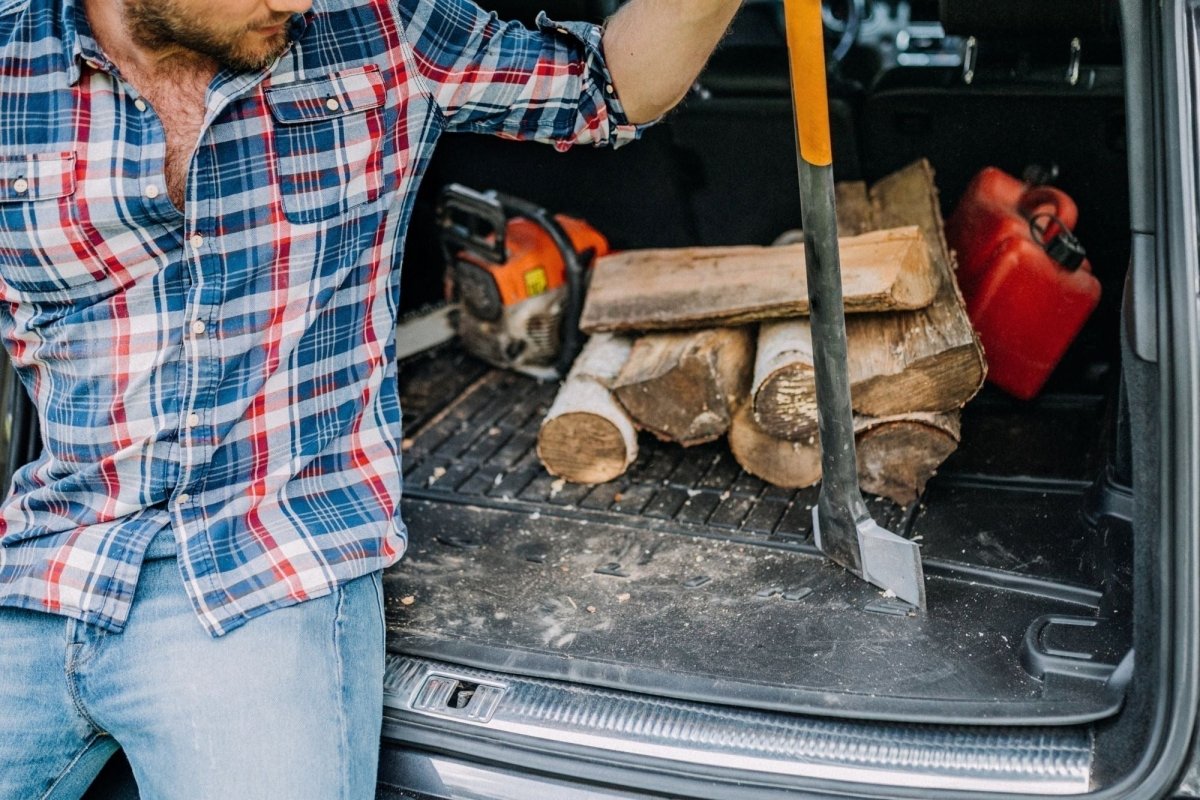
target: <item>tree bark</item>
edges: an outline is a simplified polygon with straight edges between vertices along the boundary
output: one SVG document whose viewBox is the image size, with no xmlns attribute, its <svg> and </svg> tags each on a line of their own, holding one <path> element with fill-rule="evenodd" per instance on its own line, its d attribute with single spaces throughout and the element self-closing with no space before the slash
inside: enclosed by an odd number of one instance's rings
<svg viewBox="0 0 1200 800">
<path fill-rule="evenodd" d="M 912 312 L 847 319 L 848 334 L 852 342 L 875 342 L 875 346 L 854 361 L 858 368 L 852 374 L 856 410 L 875 417 L 913 411 L 947 411 L 962 407 L 982 386 L 987 373 L 982 346 L 967 315 L 965 303 L 953 276 L 954 263 L 944 237 L 938 194 L 931 165 L 923 159 L 875 183 L 870 190 L 879 226 L 906 224 L 920 226 L 929 247 L 930 260 L 939 276 L 939 290 L 932 305 Z"/>
<path fill-rule="evenodd" d="M 748 395 L 754 347 L 753 331 L 745 327 L 705 329 L 697 332 L 650 334 L 638 339 L 613 387 L 614 393 L 638 427 L 649 431 L 662 440 L 691 446 L 715 440 L 727 433 L 735 409 Z"/>
<path fill-rule="evenodd" d="M 945 412 L 960 408 L 978 392 L 987 373 L 982 351 L 952 273 L 952 261 L 941 232 L 942 224 L 931 168 L 923 160 L 880 181 L 870 190 L 875 224 L 918 223 L 930 244 L 930 257 L 940 277 L 940 287 L 931 307 L 914 311 L 847 316 L 847 329 L 852 402 L 856 412 L 874 417 L 913 412 Z M 816 424 L 815 389 L 809 324 L 806 318 L 762 324 L 752 389 L 754 417 L 764 430 L 777 437 L 803 439 Z M 851 224 L 863 216 L 847 209 Z"/>
<path fill-rule="evenodd" d="M 856 446 L 860 483 L 863 490 L 888 498 L 903 506 L 907 506 L 919 497 L 928 481 L 959 444 L 961 432 L 959 412 L 939 414 L 911 414 L 880 418 L 856 417 Z"/>
<path fill-rule="evenodd" d="M 747 472 L 773 485 L 788 488 L 805 488 L 817 483 L 821 476 L 821 456 L 817 432 L 805 441 L 791 441 L 772 437 L 756 425 L 748 404 L 741 407 L 735 415 L 729 431 L 729 444 L 736 461 Z"/>
</svg>

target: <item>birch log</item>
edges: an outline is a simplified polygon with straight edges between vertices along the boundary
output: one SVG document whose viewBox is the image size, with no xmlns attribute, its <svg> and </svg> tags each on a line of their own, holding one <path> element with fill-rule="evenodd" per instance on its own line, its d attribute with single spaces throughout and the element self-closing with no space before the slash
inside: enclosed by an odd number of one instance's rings
<svg viewBox="0 0 1200 800">
<path fill-rule="evenodd" d="M 539 458 L 550 473 L 575 483 L 594 484 L 610 481 L 624 473 L 637 458 L 637 435 L 633 422 L 611 393 L 611 386 L 628 358 L 632 344 L 630 338 L 603 334 L 591 338 L 578 357 L 539 430 L 537 448 Z"/>
<path fill-rule="evenodd" d="M 705 329 L 697 332 L 650 334 L 637 339 L 623 369 L 613 385 L 613 392 L 637 425 L 663 440 L 691 446 L 718 439 L 727 433 L 735 408 L 747 398 L 754 355 L 753 331 L 745 327 Z"/>
</svg>

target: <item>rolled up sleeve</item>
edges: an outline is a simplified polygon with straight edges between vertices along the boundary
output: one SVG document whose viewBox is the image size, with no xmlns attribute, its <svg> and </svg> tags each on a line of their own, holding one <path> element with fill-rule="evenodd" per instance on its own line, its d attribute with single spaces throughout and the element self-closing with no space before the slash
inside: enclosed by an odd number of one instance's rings
<svg viewBox="0 0 1200 800">
<path fill-rule="evenodd" d="M 647 125 L 633 125 L 627 119 L 604 58 L 601 26 L 578 22 L 555 22 L 543 12 L 538 15 L 534 31 L 514 22 L 503 22 L 467 0 L 399 0 L 400 9 L 417 66 L 444 120 L 445 130 L 490 133 L 510 138 L 549 142 L 562 151 L 578 144 L 617 147 L 640 136 Z"/>
</svg>

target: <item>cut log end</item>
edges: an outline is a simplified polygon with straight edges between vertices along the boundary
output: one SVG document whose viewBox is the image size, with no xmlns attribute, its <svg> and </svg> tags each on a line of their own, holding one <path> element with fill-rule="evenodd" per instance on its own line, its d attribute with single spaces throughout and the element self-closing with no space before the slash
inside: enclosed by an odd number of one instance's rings
<svg viewBox="0 0 1200 800">
<path fill-rule="evenodd" d="M 603 335 L 591 338 L 579 356 L 546 416 L 538 433 L 537 454 L 549 473 L 573 482 L 587 484 L 605 483 L 621 475 L 637 459 L 637 439 L 633 423 L 612 395 L 609 386 L 623 365 L 630 349 L 630 342 L 625 338 Z"/>
<path fill-rule="evenodd" d="M 540 430 L 537 445 L 538 456 L 551 474 L 574 483 L 599 484 L 614 480 L 625 472 L 636 456 L 636 450 L 630 450 L 628 437 L 612 421 L 588 412 L 568 412 L 547 421 Z"/>
<path fill-rule="evenodd" d="M 890 499 L 903 506 L 909 505 L 921 495 L 928 481 L 958 446 L 958 415 L 927 415 L 926 419 L 871 420 L 862 422 L 856 440 L 859 476 L 863 490 Z"/>
<path fill-rule="evenodd" d="M 777 371 L 766 379 L 755 391 L 753 402 L 754 420 L 764 432 L 776 438 L 798 441 L 805 441 L 815 435 L 818 429 L 817 403 L 813 370 L 809 364 L 794 363 Z"/>
</svg>

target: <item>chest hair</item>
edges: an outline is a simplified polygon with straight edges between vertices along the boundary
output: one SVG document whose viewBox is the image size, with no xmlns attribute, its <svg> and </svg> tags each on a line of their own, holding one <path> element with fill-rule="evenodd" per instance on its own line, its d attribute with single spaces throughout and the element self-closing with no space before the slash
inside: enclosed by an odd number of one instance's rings
<svg viewBox="0 0 1200 800">
<path fill-rule="evenodd" d="M 204 63 L 191 62 L 167 67 L 154 73 L 138 72 L 124 76 L 134 86 L 158 116 L 164 128 L 166 139 L 165 178 L 168 196 L 176 207 L 182 209 L 185 198 L 188 169 L 205 117 L 205 97 L 209 83 L 215 73 L 215 67 Z"/>
</svg>

